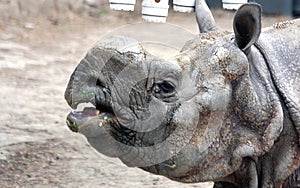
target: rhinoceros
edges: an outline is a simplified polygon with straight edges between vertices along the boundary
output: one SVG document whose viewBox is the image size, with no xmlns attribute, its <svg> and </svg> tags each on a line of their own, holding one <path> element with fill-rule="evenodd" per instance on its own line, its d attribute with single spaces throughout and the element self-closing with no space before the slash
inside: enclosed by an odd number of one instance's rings
<svg viewBox="0 0 300 188">
<path fill-rule="evenodd" d="M 214 187 L 300 187 L 300 149 L 299 145 L 300 121 L 300 20 L 292 20 L 276 24 L 272 27 L 261 30 L 261 9 L 259 4 L 244 4 L 236 11 L 233 21 L 233 33 L 216 29 L 212 18 L 199 18 L 199 27 L 202 33 L 186 43 L 178 55 L 168 60 L 149 54 L 137 40 L 121 36 L 114 36 L 97 43 L 81 61 L 71 76 L 65 95 L 66 102 L 74 109 L 81 103 L 91 103 L 93 107 L 87 107 L 80 111 L 72 111 L 67 118 L 67 123 L 71 130 L 82 133 L 95 149 L 105 155 L 118 158 L 129 167 L 137 167 L 152 173 L 165 176 L 176 181 L 188 183 L 211 181 L 215 182 Z"/>
</svg>

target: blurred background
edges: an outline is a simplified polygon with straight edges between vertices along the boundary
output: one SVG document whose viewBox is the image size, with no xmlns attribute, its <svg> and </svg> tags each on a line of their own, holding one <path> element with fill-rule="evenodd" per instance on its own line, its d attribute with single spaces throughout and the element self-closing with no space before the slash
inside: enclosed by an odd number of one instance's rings
<svg viewBox="0 0 300 188">
<path fill-rule="evenodd" d="M 74 1 L 66 0 L 0 0 L 0 16 L 2 24 L 12 20 L 18 20 L 27 21 L 38 16 L 43 16 L 47 18 L 54 24 L 59 20 L 56 19 L 66 19 L 71 17 L 70 13 L 81 14 L 86 14 L 90 16 L 95 17 L 109 12 L 108 8 L 109 0 L 73 0 Z M 248 0 L 248 2 L 256 2 L 262 5 L 264 13 L 269 14 L 280 14 L 288 16 L 300 16 L 300 0 Z M 208 0 L 206 1 L 210 8 L 222 8 L 226 4 L 233 4 L 241 2 L 247 2 L 247 0 Z M 141 13 L 140 8 L 143 0 L 136 0 L 135 7 L 136 13 Z M 173 0 L 169 0 L 170 8 L 172 10 L 172 3 L 176 4 L 183 1 Z M 114 4 L 118 2 L 122 3 L 122 0 L 110 0 Z M 185 2 L 193 2 L 193 0 L 188 0 Z M 135 0 L 131 0 L 128 2 L 135 2 Z M 154 2 L 160 2 L 159 0 Z"/>
</svg>

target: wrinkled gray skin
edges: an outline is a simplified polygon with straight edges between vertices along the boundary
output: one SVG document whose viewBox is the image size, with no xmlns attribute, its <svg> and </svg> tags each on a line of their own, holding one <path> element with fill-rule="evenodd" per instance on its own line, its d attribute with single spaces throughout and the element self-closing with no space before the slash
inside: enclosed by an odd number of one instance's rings
<svg viewBox="0 0 300 188">
<path fill-rule="evenodd" d="M 71 112 L 66 121 L 72 130 L 83 134 L 94 148 L 105 155 L 120 158 L 126 165 L 139 167 L 154 174 L 159 174 L 180 182 L 194 182 L 215 181 L 215 187 L 281 187 L 297 187 L 295 179 L 299 178 L 300 152 L 299 142 L 300 108 L 300 19 L 278 24 L 261 32 L 261 8 L 256 4 L 245 4 L 236 12 L 233 23 L 234 33 L 211 31 L 205 34 L 201 34 L 193 40 L 186 43 L 179 55 L 170 60 L 164 60 L 147 53 L 137 41 L 125 37 L 117 36 L 98 43 L 92 48 L 78 66 L 71 77 L 65 95 L 67 101 L 74 110 L 79 103 L 89 102 L 102 112 L 98 116 L 94 108 L 85 109 L 81 112 Z M 203 26 L 199 26 L 203 32 L 210 31 Z"/>
</svg>

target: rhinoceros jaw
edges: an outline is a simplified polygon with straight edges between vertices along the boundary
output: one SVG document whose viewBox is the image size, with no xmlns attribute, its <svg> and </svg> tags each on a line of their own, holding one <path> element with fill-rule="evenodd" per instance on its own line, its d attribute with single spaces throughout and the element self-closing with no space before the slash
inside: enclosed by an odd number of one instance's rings
<svg viewBox="0 0 300 188">
<path fill-rule="evenodd" d="M 70 129 L 74 132 L 80 132 L 80 128 L 81 129 L 97 122 L 98 126 L 102 127 L 103 126 L 113 119 L 115 115 L 113 113 L 101 111 L 95 107 L 93 106 L 85 107 L 81 107 L 83 106 L 79 104 L 76 110 L 74 110 L 68 114 L 67 119 L 67 124 Z"/>
</svg>

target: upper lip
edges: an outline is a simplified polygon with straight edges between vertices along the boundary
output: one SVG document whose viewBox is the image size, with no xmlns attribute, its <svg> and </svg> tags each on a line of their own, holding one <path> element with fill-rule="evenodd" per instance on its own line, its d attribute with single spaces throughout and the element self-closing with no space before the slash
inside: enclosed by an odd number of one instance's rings
<svg viewBox="0 0 300 188">
<path fill-rule="evenodd" d="M 74 85 L 69 86 L 65 93 L 65 98 L 67 102 L 71 108 L 76 109 L 80 103 L 90 103 L 94 106 L 92 107 L 85 108 L 81 111 L 75 110 L 69 113 L 67 117 L 67 124 L 72 131 L 78 132 L 82 124 L 86 123 L 92 118 L 100 115 L 109 114 L 110 116 L 114 116 L 114 114 L 111 102 L 111 93 L 109 88 L 102 84 L 101 85 L 97 84 L 93 85 L 89 84 L 85 85 L 84 83 L 82 90 L 78 88 L 73 88 Z M 91 93 L 85 93 L 82 91 L 88 91 Z"/>
<path fill-rule="evenodd" d="M 102 111 L 108 111 L 112 112 L 111 96 L 111 92 L 109 88 L 104 84 L 96 78 L 92 77 L 87 80 L 86 79 L 82 80 L 74 79 L 76 78 L 71 77 L 66 91 L 65 92 L 65 99 L 69 105 L 72 109 L 76 109 L 79 103 L 91 103 L 98 109 Z"/>
</svg>

